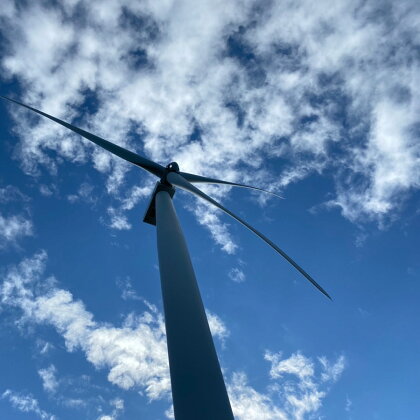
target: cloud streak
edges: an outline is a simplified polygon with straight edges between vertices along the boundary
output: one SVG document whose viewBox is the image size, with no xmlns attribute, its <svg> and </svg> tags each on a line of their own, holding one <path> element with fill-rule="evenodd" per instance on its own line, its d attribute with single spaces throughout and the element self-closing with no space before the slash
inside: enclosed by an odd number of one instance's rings
<svg viewBox="0 0 420 420">
<path fill-rule="evenodd" d="M 25 218 L 24 216 L 20 215 L 4 216 L 0 213 L 0 248 L 3 248 L 11 244 L 16 244 L 18 240 L 24 237 L 33 235 L 33 226 L 32 221 Z"/>
<path fill-rule="evenodd" d="M 38 373 L 42 380 L 44 390 L 49 393 L 55 393 L 57 389 L 59 384 L 56 375 L 57 370 L 53 364 L 52 363 L 49 367 L 42 369 L 38 369 Z"/>
<path fill-rule="evenodd" d="M 25 395 L 8 389 L 2 394 L 1 399 L 7 399 L 14 408 L 24 413 L 32 413 L 42 420 L 58 420 L 56 416 L 49 413 L 45 411 L 40 408 L 39 403 L 32 395 Z"/>
<path fill-rule="evenodd" d="M 7 211 L 12 215 L 5 215 L 6 208 L 16 203 L 22 204 L 26 202 L 30 199 L 22 193 L 19 189 L 12 185 L 7 185 L 7 186 L 0 188 L 0 203 L 2 206 L 2 210 L 0 213 L 0 249 L 3 249 L 11 245 L 15 247 L 22 238 L 33 235 L 34 231 L 33 223 L 29 216 L 23 215 L 21 209 L 18 213 L 15 209 Z"/>
</svg>

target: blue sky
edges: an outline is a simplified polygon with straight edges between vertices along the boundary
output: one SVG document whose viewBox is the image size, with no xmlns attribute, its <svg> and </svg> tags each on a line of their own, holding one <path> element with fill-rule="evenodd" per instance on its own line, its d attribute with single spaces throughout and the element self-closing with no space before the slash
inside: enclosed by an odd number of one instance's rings
<svg viewBox="0 0 420 420">
<path fill-rule="evenodd" d="M 182 170 L 271 189 L 283 196 L 282 200 L 241 189 L 208 187 L 204 190 L 260 230 L 298 261 L 334 298 L 331 303 L 267 245 L 234 221 L 179 191 L 174 200 L 188 243 L 234 411 L 236 420 L 371 419 L 418 419 L 419 403 L 420 238 L 419 37 L 420 12 L 418 2 L 240 1 L 59 1 L 27 2 L 6 0 L 0 11 L 0 92 L 79 126 L 165 165 L 176 159 Z M 154 227 L 141 223 L 155 179 L 55 124 L 9 104 L 0 103 L 0 417 L 6 419 L 171 419 L 170 389 Z"/>
</svg>

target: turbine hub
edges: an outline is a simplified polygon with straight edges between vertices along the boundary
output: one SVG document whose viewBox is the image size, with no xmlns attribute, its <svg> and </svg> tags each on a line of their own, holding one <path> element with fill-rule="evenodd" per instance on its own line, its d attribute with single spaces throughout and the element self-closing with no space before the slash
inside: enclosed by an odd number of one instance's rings
<svg viewBox="0 0 420 420">
<path fill-rule="evenodd" d="M 168 171 L 169 172 L 179 172 L 179 166 L 177 162 L 173 162 L 169 163 L 166 167 L 166 168 Z"/>
<path fill-rule="evenodd" d="M 177 162 L 171 162 L 165 167 L 165 171 L 162 177 L 161 178 L 160 182 L 168 186 L 172 186 L 171 185 L 167 180 L 167 177 L 168 173 L 173 172 L 179 173 L 179 166 Z"/>
</svg>

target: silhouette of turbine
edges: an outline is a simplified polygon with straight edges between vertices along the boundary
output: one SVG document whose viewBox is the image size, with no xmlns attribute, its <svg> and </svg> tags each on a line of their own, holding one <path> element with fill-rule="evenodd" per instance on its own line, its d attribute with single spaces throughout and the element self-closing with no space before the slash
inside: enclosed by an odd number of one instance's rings
<svg viewBox="0 0 420 420">
<path fill-rule="evenodd" d="M 189 192 L 217 207 L 239 222 L 259 237 L 284 258 L 320 291 L 331 300 L 327 292 L 300 266 L 273 242 L 246 222 L 193 185 L 195 183 L 223 184 L 233 186 L 253 189 L 277 195 L 260 188 L 201 176 L 180 171 L 177 163 L 173 162 L 164 167 L 159 164 L 68 123 L 34 108 L 9 98 L 0 95 L 0 97 L 37 113 L 65 127 L 125 160 L 144 169 L 159 178 L 154 190 L 144 218 L 145 222 L 156 226 L 159 262 L 165 321 L 175 420 L 233 420 L 233 415 L 205 312 L 184 236 L 175 211 L 172 200 L 177 187 Z"/>
</svg>

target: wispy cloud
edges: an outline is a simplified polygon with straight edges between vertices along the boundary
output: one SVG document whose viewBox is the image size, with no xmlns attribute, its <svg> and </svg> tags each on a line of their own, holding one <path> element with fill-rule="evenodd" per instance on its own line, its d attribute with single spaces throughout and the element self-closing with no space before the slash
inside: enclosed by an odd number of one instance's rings
<svg viewBox="0 0 420 420">
<path fill-rule="evenodd" d="M 38 372 L 39 376 L 41 377 L 44 390 L 49 393 L 55 393 L 57 389 L 59 384 L 56 375 L 57 370 L 53 364 L 52 364 L 48 367 L 43 369 L 39 369 Z"/>
<path fill-rule="evenodd" d="M 221 340 L 222 344 L 224 344 L 226 338 L 228 338 L 230 334 L 230 332 L 228 328 L 221 318 L 207 309 L 206 312 L 207 317 L 210 329 L 213 336 Z"/>
<path fill-rule="evenodd" d="M 121 295 L 122 299 L 127 300 L 134 300 L 145 301 L 142 297 L 138 295 L 133 286 L 130 277 L 127 277 L 123 278 L 118 278 L 116 283 L 118 288 L 121 290 Z"/>
<path fill-rule="evenodd" d="M 288 358 L 282 358 L 281 353 L 274 353 L 266 351 L 265 358 L 271 364 L 269 373 L 270 379 L 267 389 L 262 392 L 255 389 L 249 385 L 246 374 L 242 372 L 235 373 L 229 385 L 229 393 L 236 418 L 242 420 L 272 420 L 276 419 L 283 420 L 302 420 L 306 418 L 312 418 L 321 408 L 323 399 L 327 396 L 330 386 L 339 378 L 345 367 L 345 360 L 342 355 L 334 362 L 330 362 L 324 357 L 319 359 L 320 363 L 316 365 L 312 359 L 299 352 L 293 354 Z"/>
<path fill-rule="evenodd" d="M 235 282 L 237 283 L 241 283 L 244 282 L 246 277 L 244 272 L 239 268 L 235 267 L 230 270 L 228 274 L 230 279 Z"/>
<path fill-rule="evenodd" d="M 0 213 L 0 248 L 3 248 L 11 244 L 16 244 L 18 240 L 26 236 L 33 236 L 33 226 L 32 221 L 25 218 L 24 216 L 20 215 L 4 216 Z"/>
<path fill-rule="evenodd" d="M 281 353 L 266 352 L 265 359 L 271 363 L 270 376 L 275 382 L 272 387 L 272 391 L 280 397 L 290 418 L 298 420 L 303 420 L 306 416 L 319 410 L 322 404 L 322 400 L 326 397 L 330 385 L 334 383 L 338 380 L 345 368 L 345 360 L 344 356 L 340 356 L 335 362 L 328 361 L 326 357 L 320 357 L 318 366 L 309 358 L 298 352 L 293 354 L 288 358 L 283 359 Z M 280 378 L 282 385 L 280 386 Z"/>
<path fill-rule="evenodd" d="M 13 202 L 19 201 L 24 202 L 29 200 L 29 197 L 28 197 L 24 194 L 16 187 L 12 185 L 7 185 L 7 186 L 0 188 L 0 203 L 4 203 Z"/>
<path fill-rule="evenodd" d="M 69 202 L 74 203 L 78 201 L 83 201 L 88 203 L 93 204 L 97 201 L 97 199 L 94 194 L 94 186 L 89 183 L 85 182 L 79 186 L 79 187 L 77 192 L 72 194 L 67 195 L 67 200 L 68 198 Z"/>
<path fill-rule="evenodd" d="M 198 203 L 196 208 L 194 209 L 198 222 L 209 230 L 213 239 L 226 253 L 230 254 L 234 254 L 237 250 L 237 246 L 230 234 L 228 228 L 228 224 L 221 222 L 219 216 L 218 211 L 211 207 L 201 203 Z"/>
<path fill-rule="evenodd" d="M 120 398 L 116 398 L 112 400 L 111 399 L 110 404 L 113 408 L 112 413 L 110 414 L 102 415 L 97 419 L 100 420 L 117 420 L 124 411 L 124 401 Z"/>
<path fill-rule="evenodd" d="M 112 207 L 108 207 L 107 212 L 110 219 L 108 226 L 114 229 L 119 230 L 127 230 L 131 229 L 131 225 L 128 220 L 127 215 L 124 213 L 119 209 Z"/>
<path fill-rule="evenodd" d="M 253 387 L 249 385 L 246 375 L 243 373 L 235 373 L 233 377 L 228 389 L 231 402 L 236 418 L 243 420 L 259 420 L 261 419 L 284 420 L 288 419 L 286 412 L 282 408 L 277 406 L 272 400 L 269 395 L 256 391 Z"/>
<path fill-rule="evenodd" d="M 1 399 L 7 399 L 13 407 L 20 411 L 24 413 L 32 413 L 38 418 L 45 420 L 57 420 L 57 417 L 45 411 L 40 408 L 39 403 L 31 394 L 27 395 L 13 391 L 8 389 L 2 394 Z"/>
<path fill-rule="evenodd" d="M 32 221 L 29 215 L 24 215 L 21 208 L 18 212 L 13 206 L 17 203 L 20 204 L 28 202 L 29 198 L 16 187 L 12 185 L 8 185 L 0 188 L 0 204 L 2 204 L 2 210 L 0 213 L 0 249 L 5 248 L 11 245 L 17 245 L 19 240 L 27 236 L 32 236 L 34 232 L 34 229 Z M 7 206 L 10 206 L 9 215 L 5 214 Z"/>
<path fill-rule="evenodd" d="M 346 396 L 345 410 L 346 412 L 350 412 L 352 408 L 352 402 L 348 396 Z"/>
</svg>

